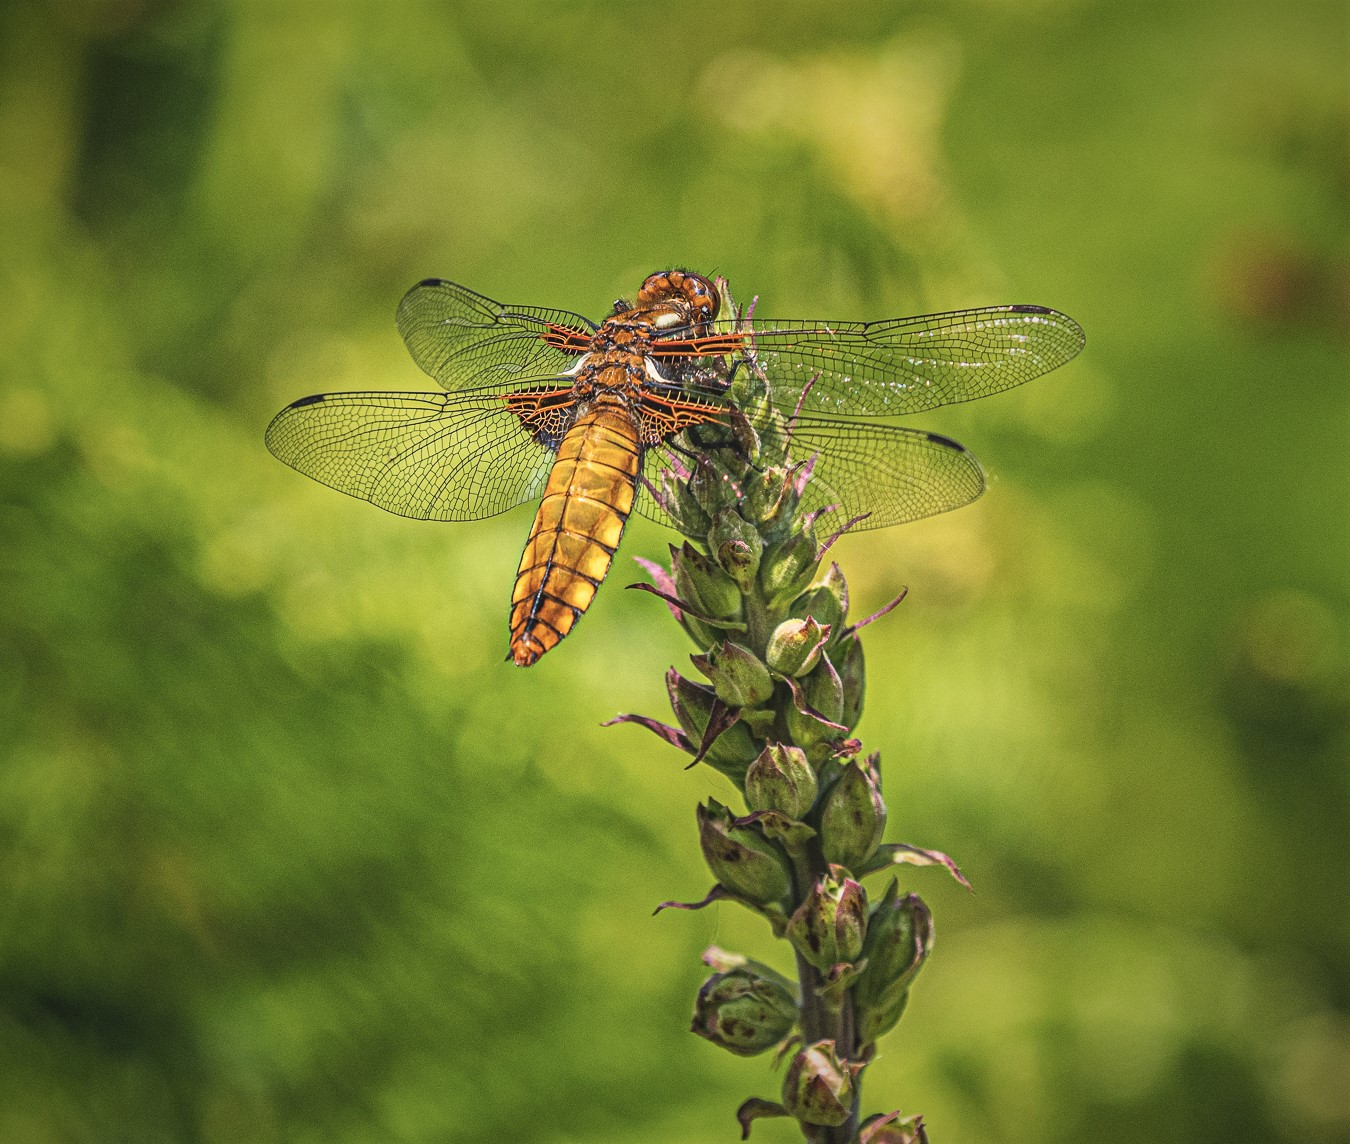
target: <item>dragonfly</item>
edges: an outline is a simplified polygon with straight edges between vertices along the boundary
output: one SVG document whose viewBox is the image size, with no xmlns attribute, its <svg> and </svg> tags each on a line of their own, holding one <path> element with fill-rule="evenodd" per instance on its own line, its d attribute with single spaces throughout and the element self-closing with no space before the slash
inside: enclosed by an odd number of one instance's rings
<svg viewBox="0 0 1350 1144">
<path fill-rule="evenodd" d="M 435 521 L 478 521 L 534 500 L 540 501 L 519 565 L 511 602 L 509 659 L 529 667 L 566 637 L 596 597 L 633 511 L 662 520 L 662 499 L 651 495 L 673 455 L 695 456 L 704 427 L 726 426 L 736 410 L 731 379 L 742 369 L 765 381 L 764 399 L 786 416 L 793 452 L 813 459 L 807 495 L 819 510 L 836 509 L 860 528 L 886 527 L 964 506 L 984 492 L 983 468 L 965 448 L 948 437 L 879 420 L 984 397 L 1020 385 L 1071 360 L 1085 345 L 1083 330 L 1062 312 L 1036 305 L 1004 305 L 871 322 L 779 321 L 720 315 L 722 295 L 711 280 L 692 271 L 672 269 L 649 275 L 632 301 L 620 300 L 599 324 L 566 310 L 501 304 L 448 280 L 426 279 L 407 292 L 398 309 L 397 326 L 415 362 L 444 392 L 334 392 L 299 398 L 280 412 L 267 429 L 266 444 L 278 459 L 325 485 L 402 516 Z"/>
</svg>

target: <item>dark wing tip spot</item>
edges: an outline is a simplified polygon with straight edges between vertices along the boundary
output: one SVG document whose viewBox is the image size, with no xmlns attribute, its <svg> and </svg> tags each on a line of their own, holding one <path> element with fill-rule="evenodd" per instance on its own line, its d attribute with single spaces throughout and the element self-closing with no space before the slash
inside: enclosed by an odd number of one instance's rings
<svg viewBox="0 0 1350 1144">
<path fill-rule="evenodd" d="M 1056 312 L 1051 308 L 1043 306 L 1030 304 L 1018 304 L 1010 306 L 1010 311 L 1014 313 L 1051 314 Z"/>
<path fill-rule="evenodd" d="M 929 441 L 941 446 L 949 448 L 959 452 L 965 453 L 969 451 L 960 443 L 948 437 L 936 433 L 928 432 L 926 435 Z"/>
<path fill-rule="evenodd" d="M 310 395 L 293 401 L 287 408 L 298 408 L 318 403 L 324 401 L 327 395 L 320 394 L 316 395 Z"/>
</svg>

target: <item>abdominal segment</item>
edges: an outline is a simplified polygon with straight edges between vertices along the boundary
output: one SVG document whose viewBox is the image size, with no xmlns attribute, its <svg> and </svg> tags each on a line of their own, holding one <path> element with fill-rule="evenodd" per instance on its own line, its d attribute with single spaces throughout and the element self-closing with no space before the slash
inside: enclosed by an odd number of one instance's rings
<svg viewBox="0 0 1350 1144">
<path fill-rule="evenodd" d="M 590 604 L 611 563 L 633 505 L 640 462 L 638 432 L 630 415 L 621 408 L 605 405 L 584 414 L 563 438 L 522 556 L 513 593 L 510 623 L 512 659 L 520 666 L 530 666 L 565 637 Z"/>
</svg>

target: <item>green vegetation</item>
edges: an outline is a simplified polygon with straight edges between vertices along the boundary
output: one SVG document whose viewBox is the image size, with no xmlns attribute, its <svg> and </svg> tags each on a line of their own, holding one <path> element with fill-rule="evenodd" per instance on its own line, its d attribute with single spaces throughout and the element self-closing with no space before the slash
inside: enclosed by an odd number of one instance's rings
<svg viewBox="0 0 1350 1144">
<path fill-rule="evenodd" d="M 676 535 L 636 520 L 596 605 L 562 646 L 526 672 L 504 663 L 508 599 L 529 510 L 466 526 L 405 522 L 304 480 L 266 454 L 261 431 L 283 403 L 324 389 L 431 389 L 397 338 L 393 307 L 418 278 L 441 274 L 498 298 L 602 314 L 653 270 L 675 264 L 722 275 L 765 316 L 871 318 L 995 302 L 1039 302 L 1071 313 L 1090 338 L 1075 364 L 1013 393 L 914 420 L 970 445 L 994 477 L 973 508 L 836 545 L 860 617 L 909 586 L 905 604 L 866 631 L 870 692 L 859 734 L 884 757 L 889 839 L 951 851 L 977 894 L 929 870 L 904 875 L 937 917 L 937 952 L 867 1076 L 867 1099 L 923 1113 L 935 1144 L 1341 1142 L 1350 1139 L 1350 926 L 1347 833 L 1347 340 L 1350 336 L 1346 44 L 1343 4 L 1063 0 L 617 8 L 613 5 L 11 0 L 0 11 L 0 1134 L 5 1142 L 699 1142 L 735 1139 L 734 1109 L 765 1072 L 685 1032 L 706 945 L 762 951 L 764 923 L 733 907 L 650 918 L 655 903 L 707 889 L 689 806 L 734 789 L 634 729 L 598 727 L 619 712 L 660 710 L 663 672 L 694 650 L 653 597 L 620 589 Z M 761 1121 L 760 1144 L 796 1139 L 790 1120 Z"/>
</svg>

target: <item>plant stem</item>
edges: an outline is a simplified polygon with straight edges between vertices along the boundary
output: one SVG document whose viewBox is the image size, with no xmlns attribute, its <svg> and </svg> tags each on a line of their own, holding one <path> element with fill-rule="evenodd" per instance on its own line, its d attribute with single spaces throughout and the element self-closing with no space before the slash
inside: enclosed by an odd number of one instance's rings
<svg viewBox="0 0 1350 1144">
<path fill-rule="evenodd" d="M 795 954 L 800 1000 L 799 1028 L 805 1043 L 810 1044 L 822 1040 L 834 1040 L 840 1058 L 852 1059 L 856 1048 L 854 1010 L 851 992 L 845 992 L 841 1003 L 832 1003 L 823 993 L 824 977 L 798 950 Z M 799 854 L 794 862 L 794 908 L 800 905 L 815 882 L 827 872 L 827 866 L 818 846 L 812 845 L 808 855 Z M 858 1132 L 861 1085 L 861 1074 L 854 1082 L 852 1110 L 849 1120 L 839 1127 L 818 1129 L 820 1144 L 855 1144 Z"/>
</svg>

